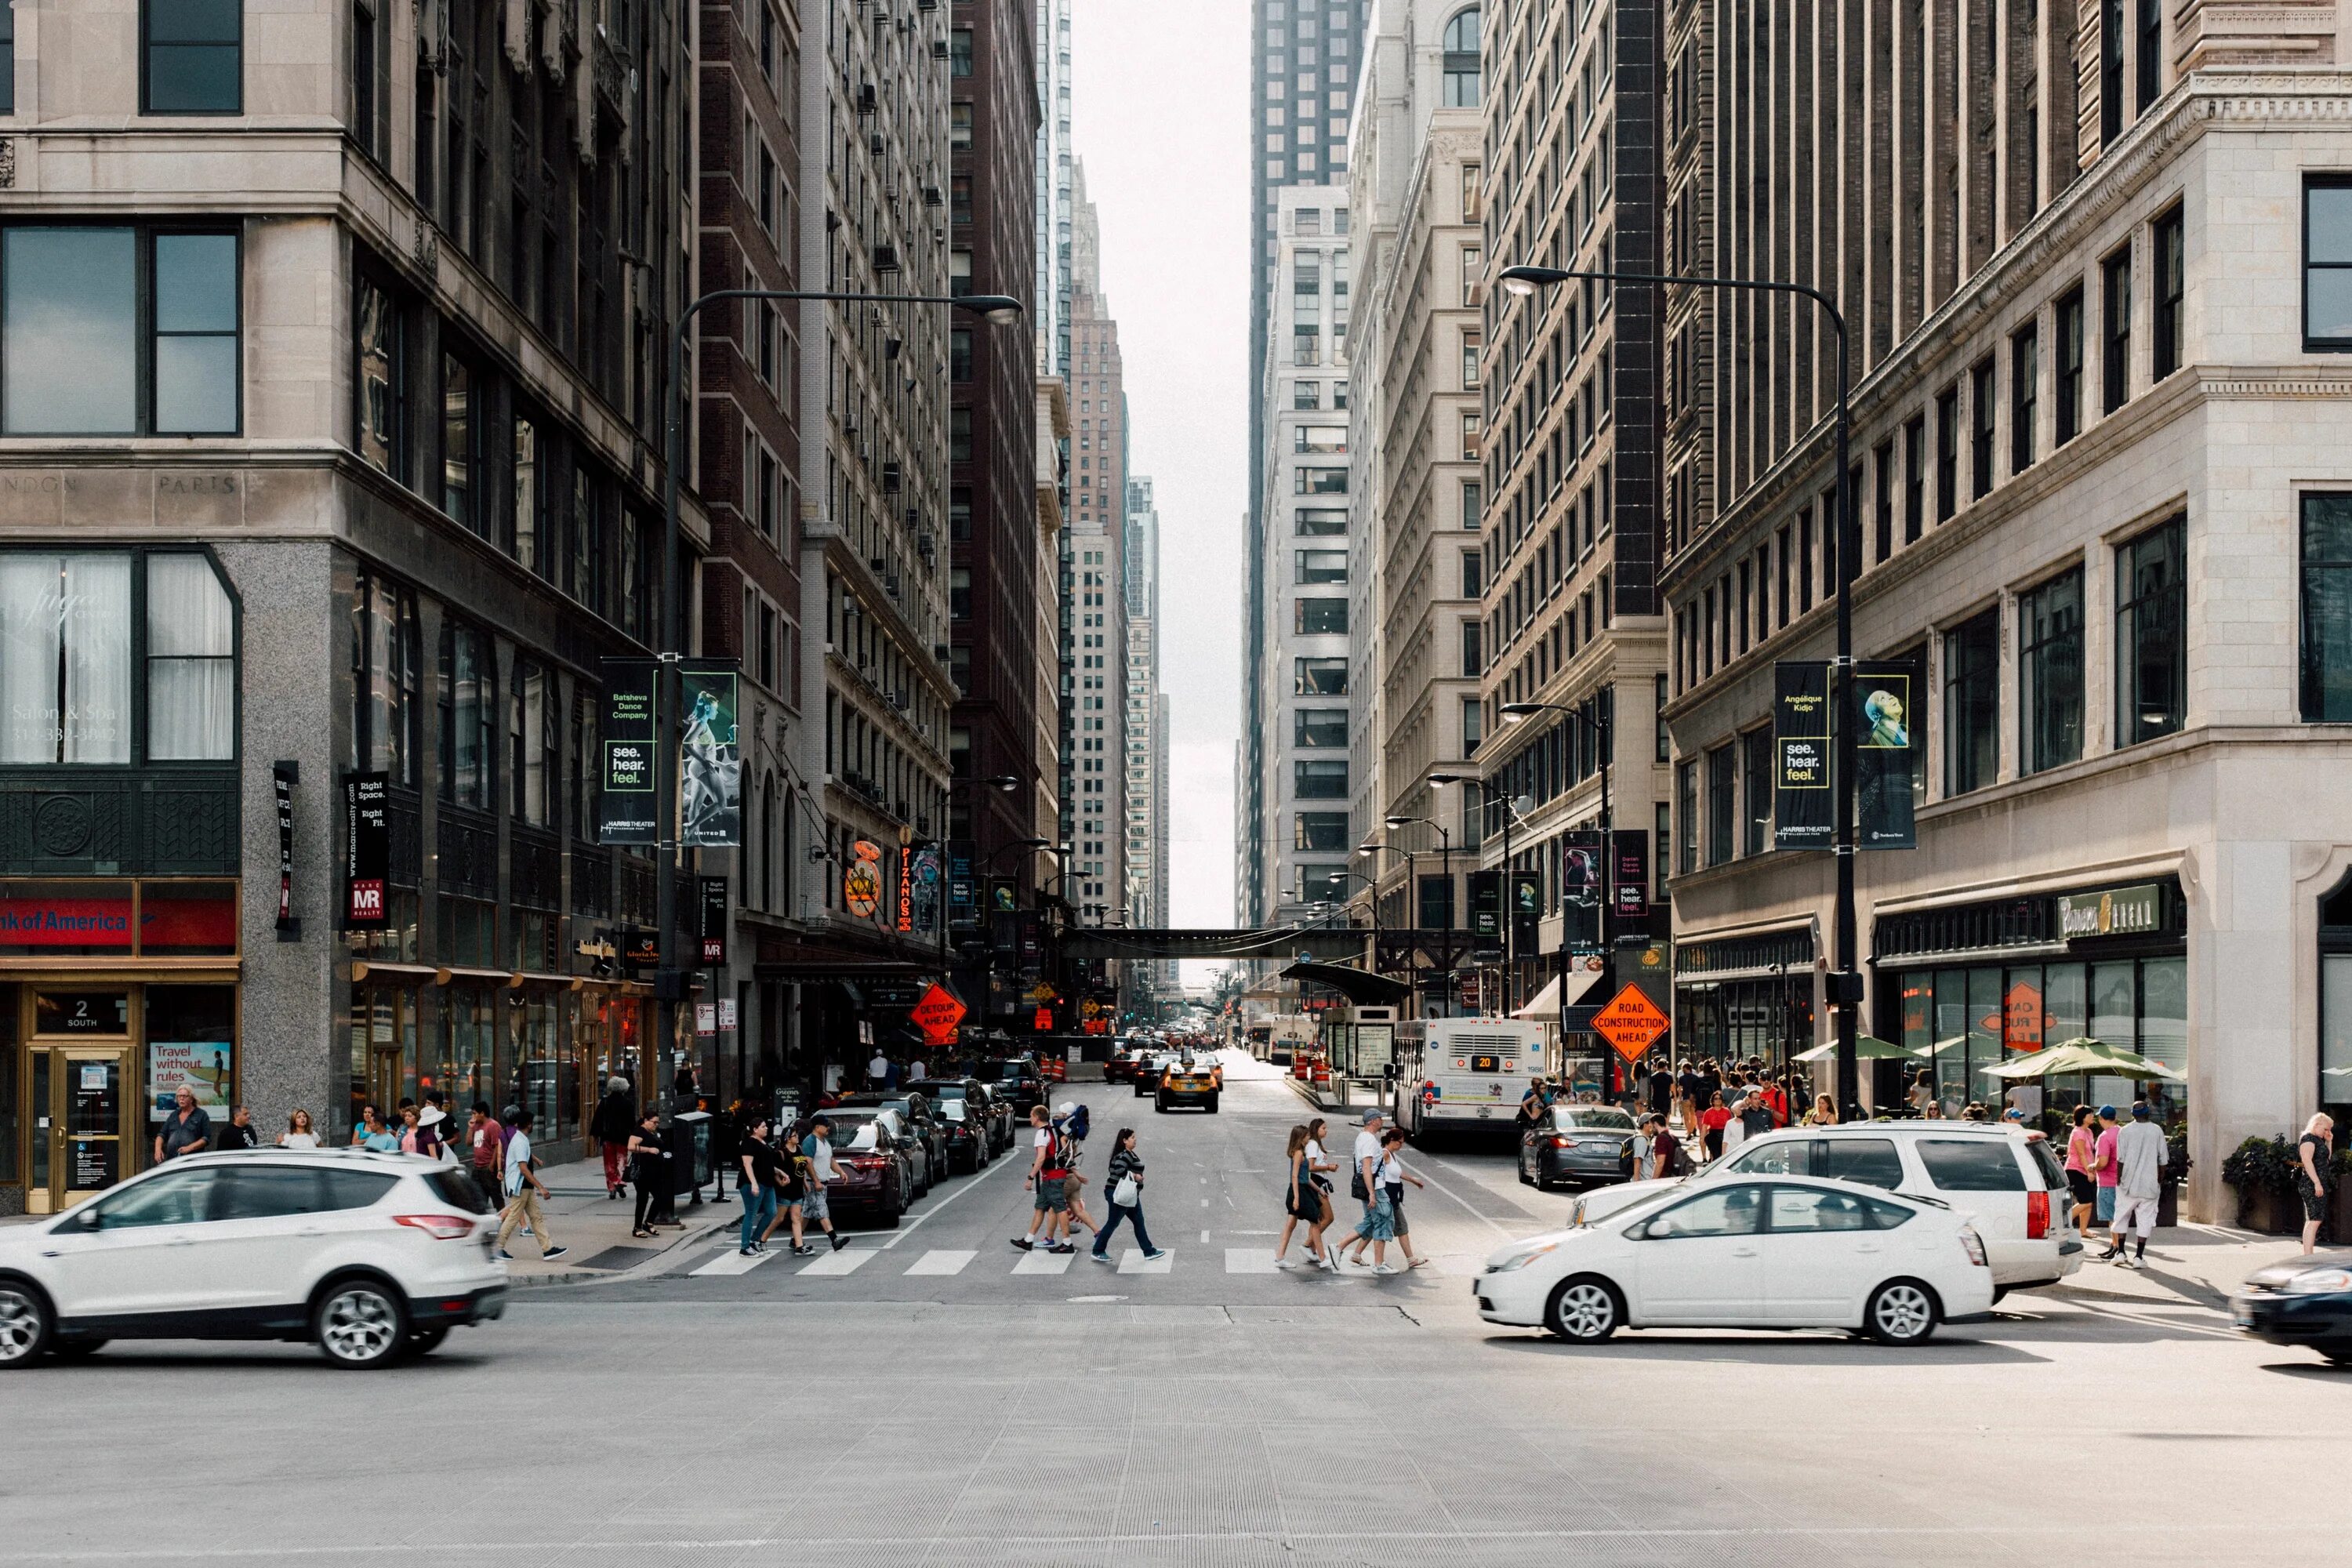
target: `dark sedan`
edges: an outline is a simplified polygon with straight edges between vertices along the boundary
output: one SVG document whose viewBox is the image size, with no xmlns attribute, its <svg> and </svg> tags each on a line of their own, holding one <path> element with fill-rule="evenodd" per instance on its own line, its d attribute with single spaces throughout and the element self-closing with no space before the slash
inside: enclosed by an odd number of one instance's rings
<svg viewBox="0 0 2352 1568">
<path fill-rule="evenodd" d="M 965 1102 L 971 1108 L 966 1119 L 974 1122 L 983 1132 L 979 1152 L 982 1164 L 1011 1146 L 1013 1135 L 1013 1110 L 1005 1099 L 977 1079 L 929 1079 L 907 1084 L 908 1091 L 924 1094 L 930 1101 L 934 1111 L 946 1118 L 949 1102 Z"/>
<path fill-rule="evenodd" d="M 912 1201 L 916 1182 L 912 1154 L 890 1131 L 896 1115 L 876 1108 L 839 1110 L 827 1112 L 832 1123 L 830 1139 L 836 1175 L 827 1185 L 828 1204 L 840 1217 L 870 1218 L 895 1229 Z"/>
<path fill-rule="evenodd" d="M 2273 1344 L 2305 1346 L 2336 1365 L 2352 1365 L 2352 1267 L 2340 1260 L 2313 1257 L 2271 1265 L 2252 1273 L 2231 1300 L 2232 1319 L 2239 1330 Z"/>
<path fill-rule="evenodd" d="M 1035 1058 L 1028 1057 L 992 1060 L 982 1064 L 981 1075 L 999 1097 L 1004 1099 L 1016 1117 L 1025 1118 L 1033 1107 L 1045 1102 L 1046 1093 L 1043 1073 Z"/>
<path fill-rule="evenodd" d="M 1629 1179 L 1633 1173 L 1628 1148 L 1637 1134 L 1636 1123 L 1628 1112 L 1604 1106 L 1555 1105 L 1522 1134 L 1518 1170 L 1521 1182 L 1542 1188 L 1607 1184 Z"/>
</svg>

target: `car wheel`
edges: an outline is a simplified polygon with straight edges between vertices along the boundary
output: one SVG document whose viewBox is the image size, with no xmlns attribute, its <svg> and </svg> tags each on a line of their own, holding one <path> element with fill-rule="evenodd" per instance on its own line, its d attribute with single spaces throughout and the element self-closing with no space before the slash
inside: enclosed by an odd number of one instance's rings
<svg viewBox="0 0 2352 1568">
<path fill-rule="evenodd" d="M 373 1279 L 342 1281 L 323 1294 L 312 1316 L 312 1335 L 321 1352 L 334 1364 L 352 1369 L 380 1367 L 396 1359 L 408 1345 L 406 1308 L 391 1289 Z"/>
<path fill-rule="evenodd" d="M 1624 1310 L 1618 1291 L 1609 1281 L 1595 1275 L 1572 1276 L 1555 1289 L 1546 1305 L 1546 1327 L 1557 1337 L 1574 1344 L 1598 1344 L 1609 1339 L 1623 1322 Z"/>
<path fill-rule="evenodd" d="M 1537 1179 L 1530 1172 L 1526 1150 L 1523 1145 L 1517 1162 L 1517 1178 L 1521 1184 L 1535 1186 L 1540 1185 Z"/>
<path fill-rule="evenodd" d="M 441 1324 L 415 1331 L 410 1337 L 410 1349 L 415 1354 L 426 1354 L 438 1348 L 446 1339 L 450 1331 L 450 1325 Z"/>
<path fill-rule="evenodd" d="M 1155 1112 L 1160 1113 L 1165 1113 L 1169 1109 L 1169 1103 L 1164 1096 L 1155 1096 Z"/>
<path fill-rule="evenodd" d="M 12 1280 L 0 1280 L 0 1371 L 27 1364 L 37 1361 L 49 1347 L 54 1335 L 54 1320 L 45 1298 L 30 1286 Z"/>
<path fill-rule="evenodd" d="M 1933 1292 L 1925 1284 L 1907 1279 L 1885 1282 L 1872 1293 L 1864 1310 L 1864 1327 L 1870 1336 L 1885 1345 L 1916 1345 L 1926 1342 L 1933 1335 L 1941 1313 Z"/>
<path fill-rule="evenodd" d="M 1205 1110 L 1211 1114 L 1217 1114 L 1219 1110 L 1219 1095 L 1213 1094 L 1209 1096 L 1205 1103 Z"/>
</svg>

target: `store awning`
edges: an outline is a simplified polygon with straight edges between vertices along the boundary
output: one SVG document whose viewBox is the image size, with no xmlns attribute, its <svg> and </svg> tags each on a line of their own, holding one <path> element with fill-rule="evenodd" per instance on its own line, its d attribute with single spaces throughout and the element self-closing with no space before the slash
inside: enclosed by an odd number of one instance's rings
<svg viewBox="0 0 2352 1568">
<path fill-rule="evenodd" d="M 1604 969 L 1587 986 L 1576 1001 L 1566 1008 L 1559 1021 L 1564 1033 L 1591 1033 L 1598 1015 L 1620 987 L 1615 976 Z"/>
<path fill-rule="evenodd" d="M 1559 1018 L 1561 988 L 1559 977 L 1555 974 L 1538 993 L 1523 1006 L 1510 1015 L 1513 1018 L 1541 1022 L 1555 1022 Z"/>
<path fill-rule="evenodd" d="M 1410 1000 L 1411 989 L 1407 984 L 1353 966 L 1302 960 L 1279 972 L 1284 978 L 1312 982 L 1332 987 L 1353 1003 L 1362 1005 L 1402 1006 Z"/>
</svg>

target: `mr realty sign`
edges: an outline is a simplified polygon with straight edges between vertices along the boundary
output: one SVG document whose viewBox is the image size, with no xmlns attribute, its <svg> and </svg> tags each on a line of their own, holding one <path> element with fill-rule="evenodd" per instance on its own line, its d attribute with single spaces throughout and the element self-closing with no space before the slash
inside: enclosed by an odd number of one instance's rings
<svg viewBox="0 0 2352 1568">
<path fill-rule="evenodd" d="M 345 820 L 343 885 L 343 923 L 346 930 L 381 929 L 388 924 L 386 889 L 389 868 L 389 837 L 387 806 L 387 774 L 380 773 L 346 773 L 343 782 Z"/>
</svg>

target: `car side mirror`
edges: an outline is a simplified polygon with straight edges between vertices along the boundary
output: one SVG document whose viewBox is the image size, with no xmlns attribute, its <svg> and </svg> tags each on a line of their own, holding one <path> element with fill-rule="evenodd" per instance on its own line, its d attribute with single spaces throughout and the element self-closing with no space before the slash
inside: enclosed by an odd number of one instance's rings
<svg viewBox="0 0 2352 1568">
<path fill-rule="evenodd" d="M 78 1216 L 76 1223 L 79 1228 L 87 1231 L 97 1231 L 103 1228 L 104 1221 L 102 1211 L 99 1206 L 94 1205 Z"/>
</svg>

